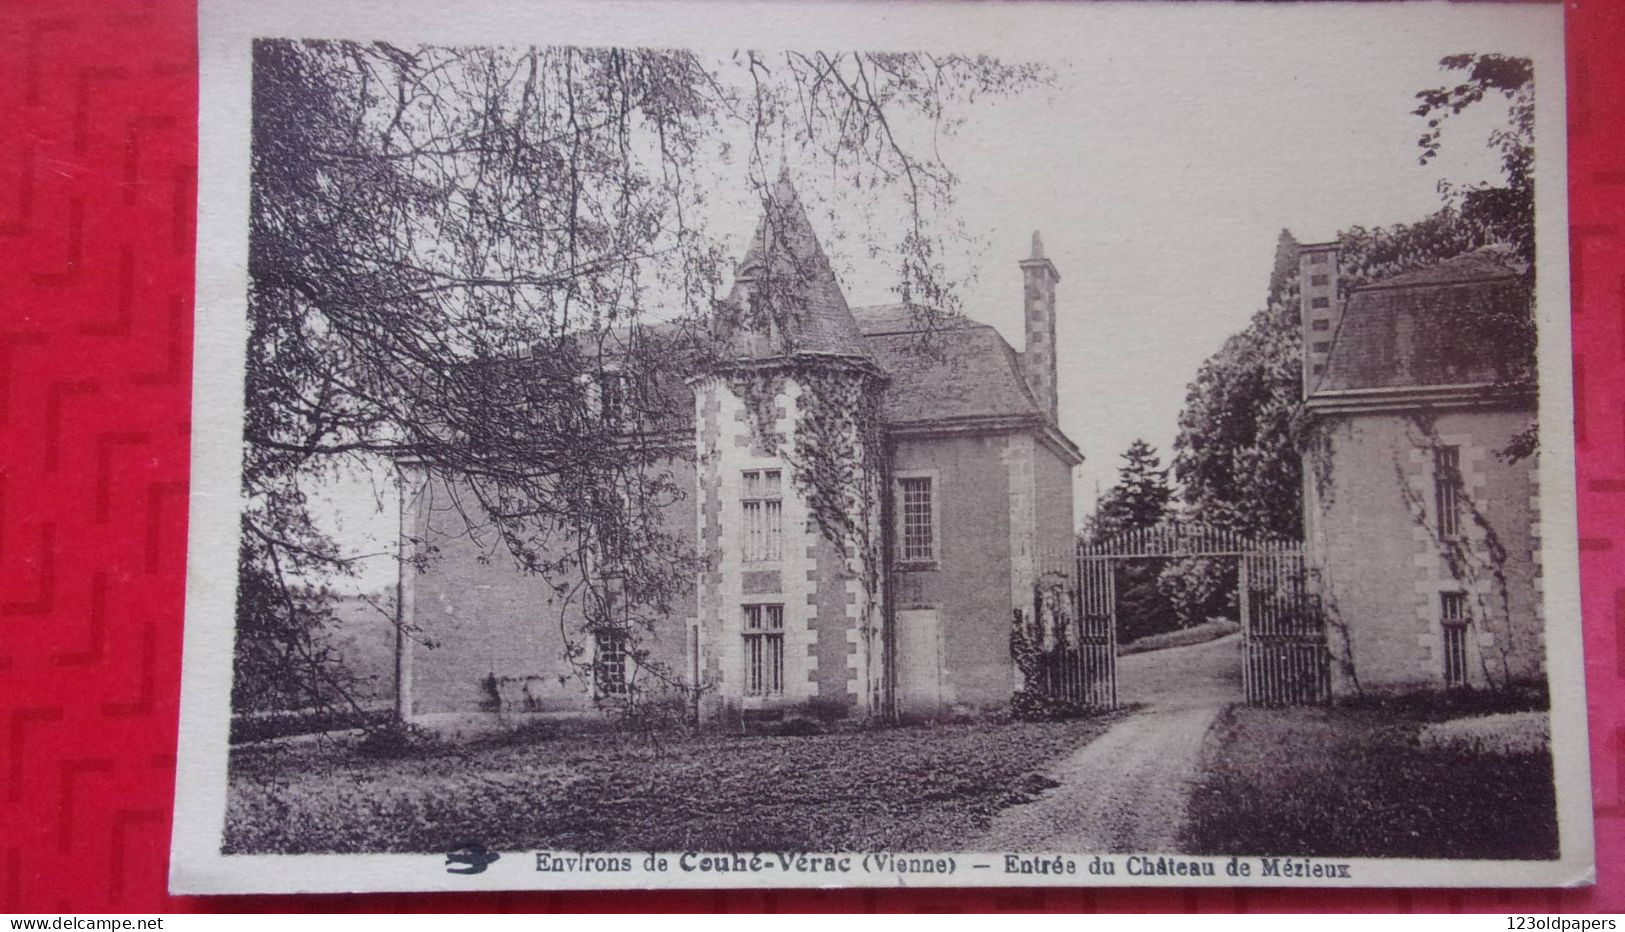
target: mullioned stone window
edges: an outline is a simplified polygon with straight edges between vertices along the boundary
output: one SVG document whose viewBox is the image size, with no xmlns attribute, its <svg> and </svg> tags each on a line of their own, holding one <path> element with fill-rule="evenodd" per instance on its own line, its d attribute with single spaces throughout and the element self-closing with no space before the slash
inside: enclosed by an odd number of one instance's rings
<svg viewBox="0 0 1625 932">
<path fill-rule="evenodd" d="M 783 694 L 784 676 L 784 605 L 763 603 L 743 605 L 743 628 L 745 671 L 745 693 L 750 696 L 775 696 Z"/>
<path fill-rule="evenodd" d="M 781 470 L 751 470 L 743 472 L 743 489 L 744 561 L 749 562 L 769 562 L 781 559 L 783 548 L 782 477 Z"/>
</svg>

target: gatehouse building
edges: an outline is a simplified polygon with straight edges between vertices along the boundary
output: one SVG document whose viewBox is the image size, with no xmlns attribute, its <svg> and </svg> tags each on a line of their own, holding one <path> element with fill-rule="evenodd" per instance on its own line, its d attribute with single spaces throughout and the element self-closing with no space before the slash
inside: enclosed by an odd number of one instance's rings
<svg viewBox="0 0 1625 932">
<path fill-rule="evenodd" d="M 1536 412 L 1533 321 L 1529 281 L 1500 248 L 1487 248 L 1339 293 L 1337 243 L 1300 247 L 1305 405 L 1311 423 L 1303 461 L 1306 543 L 1315 563 L 1333 662 L 1334 688 L 1340 693 L 1512 685 L 1544 679 L 1544 654 L 1538 454 L 1533 443 Z"/>
</svg>

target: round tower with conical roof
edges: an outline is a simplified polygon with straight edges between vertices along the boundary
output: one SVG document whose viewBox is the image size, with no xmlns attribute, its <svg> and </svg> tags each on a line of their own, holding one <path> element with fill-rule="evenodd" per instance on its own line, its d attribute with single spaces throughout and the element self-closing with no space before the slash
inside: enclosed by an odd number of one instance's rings
<svg viewBox="0 0 1625 932">
<path fill-rule="evenodd" d="M 870 353 L 787 172 L 764 199 L 763 213 L 726 299 L 717 303 L 714 326 L 717 357 L 695 381 L 699 550 L 704 562 L 699 578 L 697 629 L 692 640 L 703 690 L 700 707 L 704 719 L 778 718 L 794 714 L 867 716 L 885 712 L 882 523 L 886 457 L 879 413 L 885 378 Z"/>
</svg>

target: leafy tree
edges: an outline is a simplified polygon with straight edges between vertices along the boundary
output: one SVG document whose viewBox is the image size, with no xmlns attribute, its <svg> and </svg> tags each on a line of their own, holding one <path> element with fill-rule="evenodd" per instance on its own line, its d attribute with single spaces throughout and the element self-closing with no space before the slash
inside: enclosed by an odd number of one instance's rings
<svg viewBox="0 0 1625 932">
<path fill-rule="evenodd" d="M 1441 180 L 1440 191 L 1469 221 L 1481 224 L 1512 246 L 1515 255 L 1524 265 L 1531 285 L 1535 277 L 1534 102 L 1533 62 L 1529 59 L 1495 54 L 1457 54 L 1441 60 L 1441 68 L 1466 74 L 1463 83 L 1418 92 L 1419 107 L 1413 113 L 1428 120 L 1428 129 L 1419 140 L 1421 164 L 1428 164 L 1441 150 L 1443 128 L 1448 118 L 1498 96 L 1507 106 L 1507 120 L 1489 133 L 1488 145 L 1500 153 L 1504 183 L 1457 186 Z M 1538 450 L 1538 425 L 1533 418 L 1500 452 L 1511 461 L 1532 456 Z M 1525 330 L 1531 346 L 1530 372 L 1533 366 L 1533 319 L 1508 322 L 1513 330 Z"/>
<path fill-rule="evenodd" d="M 415 463 L 456 479 L 447 502 L 490 555 L 544 579 L 592 620 L 651 630 L 690 578 L 690 546 L 661 525 L 660 510 L 681 494 L 661 465 L 676 453 L 667 430 L 684 405 L 681 377 L 711 351 L 707 318 L 731 260 L 705 224 L 715 185 L 767 195 L 776 161 L 794 158 L 842 183 L 854 201 L 904 218 L 898 242 L 874 244 L 895 271 L 899 297 L 950 314 L 956 309 L 937 220 L 951 207 L 955 181 L 930 144 L 934 131 L 952 131 L 955 109 L 978 96 L 1012 92 L 1044 75 L 984 58 L 914 54 L 739 52 L 715 61 L 685 51 L 561 48 L 455 48 L 264 40 L 254 45 L 247 369 L 237 666 L 238 694 L 299 693 L 306 704 L 325 705 L 344 692 L 319 646 L 324 585 L 351 570 L 350 556 L 318 526 L 316 502 L 336 479 L 373 476 L 391 462 Z M 656 300 L 666 321 L 652 325 Z"/>
<path fill-rule="evenodd" d="M 1249 534 L 1273 534 L 1294 537 L 1301 533 L 1301 338 L 1296 241 L 1285 230 L 1280 235 L 1264 306 L 1202 366 L 1188 389 L 1174 450 L 1173 471 L 1192 517 Z M 1462 84 L 1419 92 L 1416 113 L 1430 122 L 1419 142 L 1424 165 L 1440 152 L 1442 127 L 1449 117 L 1496 95 L 1508 102 L 1508 122 L 1491 133 L 1487 144 L 1501 152 L 1505 184 L 1460 188 L 1441 180 L 1445 208 L 1415 223 L 1379 228 L 1352 227 L 1338 233 L 1340 288 L 1343 292 L 1494 243 L 1506 243 L 1533 275 L 1533 70 L 1529 60 L 1496 55 L 1455 55 L 1440 62 L 1446 70 L 1467 72 Z M 1533 449 L 1532 431 L 1525 431 L 1507 447 L 1513 456 Z"/>
<path fill-rule="evenodd" d="M 1173 470 L 1192 520 L 1251 534 L 1280 533 L 1297 529 L 1299 520 L 1295 503 L 1300 474 L 1292 427 L 1301 393 L 1301 339 L 1297 330 L 1296 242 L 1284 230 L 1277 249 L 1276 272 L 1266 307 L 1256 313 L 1247 328 L 1232 337 L 1200 367 L 1188 390 L 1174 446 Z"/>
<path fill-rule="evenodd" d="M 1192 518 L 1250 535 L 1300 536 L 1301 528 L 1302 343 L 1296 241 L 1284 230 L 1279 239 L 1271 287 L 1264 307 L 1201 366 L 1188 389 L 1176 436 L 1173 472 Z M 1340 284 L 1345 290 L 1431 264 L 1495 242 L 1496 233 L 1448 208 L 1415 223 L 1382 228 L 1353 227 L 1338 233 Z"/>
<path fill-rule="evenodd" d="M 1507 120 L 1490 132 L 1487 145 L 1500 152 L 1504 183 L 1457 186 L 1441 180 L 1439 189 L 1468 222 L 1482 224 L 1512 246 L 1520 259 L 1534 270 L 1534 89 L 1532 60 L 1496 54 L 1458 54 L 1441 59 L 1442 69 L 1465 73 L 1462 83 L 1418 92 L 1415 114 L 1427 120 L 1427 129 L 1419 140 L 1421 164 L 1428 164 L 1441 150 L 1443 129 L 1448 119 L 1488 99 L 1502 98 L 1507 108 Z"/>
</svg>

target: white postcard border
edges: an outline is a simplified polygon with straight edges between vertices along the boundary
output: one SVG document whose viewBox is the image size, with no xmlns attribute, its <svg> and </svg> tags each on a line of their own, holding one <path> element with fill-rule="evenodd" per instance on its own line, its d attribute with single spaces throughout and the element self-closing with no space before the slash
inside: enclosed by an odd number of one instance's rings
<svg viewBox="0 0 1625 932">
<path fill-rule="evenodd" d="M 1448 4 L 1181 5 L 911 2 L 695 0 L 530 3 L 502 0 L 453 5 L 417 0 L 404 2 L 203 0 L 200 11 L 199 205 L 190 528 L 180 736 L 170 887 L 174 893 L 251 893 L 454 890 L 1012 885 L 1528 887 L 1586 885 L 1595 879 L 1578 581 L 1569 293 L 1562 5 Z M 1225 26 L 1264 29 L 1278 17 L 1323 17 L 1355 42 L 1379 42 L 1386 30 L 1442 19 L 1504 38 L 1537 61 L 1537 222 L 1543 566 L 1554 759 L 1562 856 L 1556 861 L 1450 861 L 1394 859 L 1315 859 L 1350 865 L 1351 880 L 1225 875 L 1227 858 L 1169 855 L 1181 861 L 1221 864 L 1216 878 L 1012 874 L 969 866 L 975 859 L 1002 864 L 1003 853 L 950 855 L 965 865 L 952 874 L 616 872 L 554 873 L 534 870 L 534 852 L 508 853 L 483 874 L 446 874 L 443 855 L 222 855 L 220 849 L 226 803 L 246 335 L 250 42 L 255 37 L 387 39 L 399 42 L 764 47 L 938 48 L 1063 58 L 1057 38 L 1074 29 L 1152 24 L 1158 16 L 1209 17 Z M 640 864 L 647 851 L 627 854 Z"/>
</svg>

